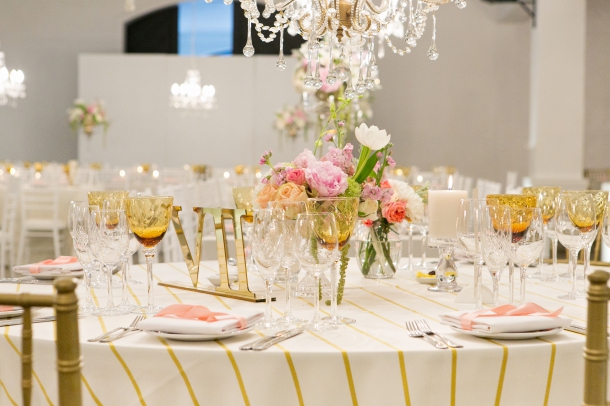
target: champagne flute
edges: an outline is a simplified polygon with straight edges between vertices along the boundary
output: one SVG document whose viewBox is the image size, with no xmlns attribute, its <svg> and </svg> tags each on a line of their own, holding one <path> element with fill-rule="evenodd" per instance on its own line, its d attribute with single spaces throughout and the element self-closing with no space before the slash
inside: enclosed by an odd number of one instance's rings
<svg viewBox="0 0 610 406">
<path fill-rule="evenodd" d="M 94 210 L 91 215 L 92 219 L 89 229 L 90 248 L 93 255 L 102 265 L 102 268 L 107 278 L 107 287 L 108 295 L 106 307 L 93 312 L 93 315 L 100 316 L 114 316 L 126 314 L 129 312 L 114 305 L 112 290 L 112 270 L 119 263 L 128 245 L 128 229 L 126 216 L 124 210 L 108 210 L 106 211 Z"/>
<path fill-rule="evenodd" d="M 597 230 L 596 225 L 596 211 L 593 197 L 590 193 L 582 192 L 561 192 L 558 198 L 558 204 L 555 216 L 556 230 L 557 236 L 562 245 L 569 251 L 569 271 L 572 278 L 572 288 L 571 292 L 565 295 L 558 296 L 558 298 L 569 300 L 586 299 L 576 288 L 576 273 L 578 252 L 592 242 L 595 238 Z"/>
<path fill-rule="evenodd" d="M 272 286 L 278 270 L 282 263 L 282 259 L 284 252 L 283 219 L 283 212 L 279 210 L 268 209 L 254 211 L 253 222 L 253 258 L 259 272 L 265 283 L 266 310 L 264 318 L 259 321 L 258 326 L 264 329 L 272 329 L 278 325 L 272 316 L 271 307 L 271 300 Z"/>
<path fill-rule="evenodd" d="M 84 313 L 90 313 L 97 309 L 93 302 L 91 292 L 91 278 L 95 263 L 95 258 L 91 251 L 89 236 L 89 231 L 92 225 L 92 211 L 100 211 L 96 206 L 91 206 L 84 202 L 75 202 L 78 204 L 71 205 L 71 212 L 70 217 L 72 220 L 72 227 L 70 230 L 73 240 L 74 250 L 78 259 L 84 270 L 85 303 L 79 307 L 79 312 Z"/>
<path fill-rule="evenodd" d="M 502 272 L 508 261 L 508 255 L 505 249 L 510 243 L 510 231 L 511 227 L 510 210 L 508 206 L 491 205 L 484 208 L 481 220 L 481 238 L 483 259 L 492 277 L 493 303 L 494 308 L 498 306 L 499 298 L 499 282 Z"/>
<path fill-rule="evenodd" d="M 126 211 L 129 227 L 138 241 L 143 247 L 143 251 L 146 258 L 147 268 L 147 282 L 148 304 L 145 306 L 140 306 L 134 310 L 135 313 L 154 314 L 161 310 L 161 306 L 154 306 L 153 283 L 153 260 L 156 253 L 156 246 L 163 238 L 168 229 L 173 203 L 173 197 L 159 196 L 153 196 L 151 197 L 131 197 L 126 199 Z"/>
<path fill-rule="evenodd" d="M 521 304 L 525 303 L 525 292 L 526 274 L 527 268 L 538 259 L 544 246 L 544 234 L 542 214 L 540 208 L 518 208 L 510 211 L 511 226 L 510 229 L 510 240 L 505 247 L 509 258 L 520 268 L 520 300 Z"/>
<path fill-rule="evenodd" d="M 339 237 L 338 229 L 335 217 L 332 213 L 322 212 L 320 213 L 304 213 L 297 216 L 295 231 L 297 248 L 295 252 L 299 261 L 304 268 L 312 273 L 315 281 L 315 286 L 320 286 L 320 281 L 325 269 L 331 268 L 338 255 Z M 319 308 L 319 295 L 316 291 L 313 296 L 314 302 L 314 316 L 306 328 L 311 331 L 323 331 L 336 328 L 335 324 L 323 322 L 320 317 Z"/>
</svg>

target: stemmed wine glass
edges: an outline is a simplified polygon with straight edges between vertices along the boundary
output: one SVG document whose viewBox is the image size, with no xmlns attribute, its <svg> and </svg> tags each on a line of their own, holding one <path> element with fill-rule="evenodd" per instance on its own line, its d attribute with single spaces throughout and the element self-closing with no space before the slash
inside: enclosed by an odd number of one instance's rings
<svg viewBox="0 0 610 406">
<path fill-rule="evenodd" d="M 233 187 L 233 196 L 235 205 L 237 209 L 243 209 L 250 213 L 253 209 L 254 187 L 250 186 L 246 186 L 242 187 Z M 251 217 L 246 216 L 242 225 L 242 229 L 247 242 L 251 241 L 252 228 Z M 245 247 L 246 264 L 252 261 L 251 251 L 251 247 Z"/>
<path fill-rule="evenodd" d="M 525 292 L 526 274 L 527 268 L 539 258 L 544 246 L 544 234 L 542 214 L 540 208 L 517 208 L 510 211 L 511 226 L 510 229 L 510 239 L 505 247 L 509 259 L 520 268 L 520 300 L 521 304 L 525 303 Z"/>
<path fill-rule="evenodd" d="M 266 310 L 264 318 L 259 321 L 258 326 L 264 329 L 274 329 L 277 325 L 276 321 L 273 319 L 271 311 L 271 301 L 272 285 L 282 262 L 284 251 L 283 218 L 283 212 L 280 210 L 270 209 L 256 210 L 253 216 L 253 236 L 252 240 L 253 246 L 253 258 L 259 272 L 265 283 Z"/>
<path fill-rule="evenodd" d="M 296 236 L 295 231 L 297 214 L 306 213 L 306 206 L 305 202 L 270 202 L 270 207 L 283 212 L 284 248 L 284 253 L 281 266 L 284 272 L 285 292 L 285 310 L 282 318 L 278 319 L 278 323 L 283 326 L 298 325 L 306 323 L 306 321 L 298 318 L 292 314 L 291 307 L 292 288 L 292 283 L 296 282 L 298 274 L 300 270 L 300 264 L 295 254 L 296 246 Z M 280 280 L 276 276 L 276 282 Z"/>
<path fill-rule="evenodd" d="M 121 309 L 114 305 L 112 290 L 112 271 L 116 265 L 118 265 L 128 245 L 128 229 L 126 216 L 124 210 L 105 210 L 107 211 L 94 210 L 91 215 L 91 220 L 88 234 L 90 243 L 90 248 L 93 255 L 102 265 L 102 269 L 107 278 L 107 284 L 108 298 L 106 307 L 93 312 L 94 315 L 101 316 L 113 316 L 127 314 L 128 311 Z"/>
<path fill-rule="evenodd" d="M 162 307 L 154 305 L 153 284 L 153 260 L 156 253 L 156 246 L 163 238 L 168 228 L 173 205 L 173 197 L 162 196 L 153 196 L 151 197 L 131 197 L 126 199 L 126 211 L 129 227 L 138 241 L 143 247 L 143 251 L 146 258 L 147 268 L 147 281 L 148 303 L 146 306 L 140 306 L 133 311 L 134 313 L 156 314 Z"/>
<path fill-rule="evenodd" d="M 601 228 L 601 232 L 602 238 L 606 245 L 610 247 L 610 202 L 607 202 L 602 221 Z"/>
<path fill-rule="evenodd" d="M 582 299 L 586 298 L 576 289 L 576 273 L 578 252 L 592 242 L 595 238 L 597 232 L 596 223 L 596 211 L 593 197 L 590 193 L 582 192 L 563 192 L 559 194 L 557 210 L 555 216 L 556 231 L 559 241 L 569 252 L 569 269 L 572 280 L 572 288 L 571 292 L 565 295 L 558 296 L 559 299 L 572 300 Z"/>
<path fill-rule="evenodd" d="M 493 308 L 497 307 L 499 300 L 499 282 L 502 272 L 508 261 L 508 255 L 505 247 L 510 244 L 511 232 L 510 234 L 511 227 L 510 210 L 508 206 L 491 205 L 484 208 L 481 219 L 481 238 L 483 259 L 491 275 L 492 280 L 493 300 Z"/>
<path fill-rule="evenodd" d="M 73 240 L 74 249 L 79 262 L 83 267 L 85 276 L 84 280 L 85 292 L 85 303 L 79 307 L 79 311 L 83 313 L 90 313 L 97 309 L 93 302 L 91 292 L 91 278 L 93 270 L 95 266 L 95 258 L 91 251 L 89 236 L 89 231 L 92 225 L 92 212 L 100 210 L 95 206 L 91 206 L 84 202 L 76 202 L 78 203 L 70 206 L 71 210 L 70 217 L 72 226 L 70 230 Z"/>
<path fill-rule="evenodd" d="M 315 281 L 315 286 L 320 286 L 320 279 L 325 270 L 331 268 L 338 255 L 339 239 L 338 229 L 335 217 L 332 213 L 322 212 L 320 213 L 313 213 L 299 214 L 297 217 L 295 230 L 296 236 L 296 254 L 299 261 L 304 268 L 312 273 Z M 316 291 L 313 296 L 314 302 L 314 316 L 306 328 L 311 331 L 323 331 L 336 328 L 336 324 L 323 322 L 320 317 L 319 308 L 320 295 Z"/>
<path fill-rule="evenodd" d="M 602 220 L 604 216 L 607 202 L 608 202 L 609 192 L 600 190 L 588 190 L 585 192 L 592 195 L 595 207 L 596 213 L 596 229 L 599 230 L 601 226 Z M 584 255 L 583 278 L 586 281 L 587 272 L 590 266 L 590 262 L 591 250 L 593 244 L 596 238 L 593 238 L 584 248 Z M 582 292 L 583 296 L 586 296 L 586 293 L 584 289 Z M 587 282 L 583 282 L 583 290 L 584 288 Z"/>
<path fill-rule="evenodd" d="M 328 197 L 324 198 L 311 198 L 307 200 L 307 213 L 330 213 L 334 215 L 338 239 L 338 250 L 340 251 L 348 244 L 358 218 L 358 214 L 359 198 L 353 197 L 337 197 L 331 198 Z M 336 257 L 330 272 L 331 316 L 325 318 L 335 325 L 356 323 L 355 319 L 345 317 L 337 315 L 338 295 L 338 274 L 340 253 Z M 317 294 L 317 287 L 314 294 Z"/>
</svg>

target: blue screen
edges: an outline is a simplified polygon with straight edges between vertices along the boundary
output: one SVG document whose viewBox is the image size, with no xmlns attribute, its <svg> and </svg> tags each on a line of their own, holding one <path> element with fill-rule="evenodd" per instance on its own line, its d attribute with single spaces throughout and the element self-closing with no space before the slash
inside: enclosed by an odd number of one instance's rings
<svg viewBox="0 0 610 406">
<path fill-rule="evenodd" d="M 201 1 L 180 3 L 178 11 L 178 54 L 183 55 L 219 55 L 232 54 L 233 42 L 233 5 L 228 6 L 224 4 L 222 0 L 215 0 L 211 3 Z"/>
</svg>

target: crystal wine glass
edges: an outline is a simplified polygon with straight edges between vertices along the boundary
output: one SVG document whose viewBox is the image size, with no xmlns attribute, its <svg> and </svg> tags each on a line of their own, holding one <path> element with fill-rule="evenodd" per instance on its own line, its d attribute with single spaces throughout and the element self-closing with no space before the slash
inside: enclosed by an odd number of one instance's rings
<svg viewBox="0 0 610 406">
<path fill-rule="evenodd" d="M 129 227 L 138 241 L 143 247 L 143 251 L 146 258 L 147 268 L 147 281 L 148 305 L 139 307 L 133 311 L 137 313 L 156 314 L 162 307 L 154 305 L 153 284 L 153 260 L 156 253 L 156 246 L 163 238 L 168 228 L 173 205 L 173 197 L 167 197 L 153 196 L 151 197 L 131 197 L 126 199 L 126 211 Z"/>
<path fill-rule="evenodd" d="M 348 243 L 354 229 L 358 216 L 359 198 L 353 197 L 333 198 L 312 198 L 307 200 L 307 213 L 332 213 L 335 217 L 338 239 L 338 248 L 340 252 Z M 331 316 L 326 318 L 336 325 L 341 324 L 350 324 L 355 322 L 355 319 L 344 317 L 337 315 L 338 295 L 338 272 L 340 255 L 337 255 L 330 273 L 331 312 Z"/>
<path fill-rule="evenodd" d="M 508 206 L 491 205 L 484 208 L 481 220 L 481 238 L 483 259 L 491 275 L 492 280 L 493 300 L 493 308 L 497 307 L 499 300 L 499 282 L 502 272 L 508 261 L 508 256 L 507 252 L 504 248 L 510 243 L 510 228 L 511 230 L 510 210 Z"/>
<path fill-rule="evenodd" d="M 300 263 L 307 270 L 312 272 L 315 282 L 315 286 L 320 286 L 320 279 L 325 270 L 331 267 L 339 254 L 338 250 L 339 244 L 339 237 L 338 228 L 335 217 L 332 213 L 322 212 L 320 213 L 313 213 L 299 214 L 297 217 L 295 230 L 297 248 L 295 252 Z M 332 323 L 325 323 L 320 319 L 319 308 L 320 295 L 316 292 L 313 296 L 314 302 L 314 315 L 307 329 L 311 331 L 324 331 L 337 327 Z"/>
<path fill-rule="evenodd" d="M 83 268 L 85 276 L 84 280 L 85 294 L 85 303 L 79 307 L 79 312 L 88 313 L 95 311 L 97 308 L 93 302 L 91 292 L 91 280 L 92 272 L 95 266 L 95 258 L 91 251 L 89 236 L 89 231 L 91 228 L 93 219 L 92 214 L 93 211 L 100 211 L 96 206 L 91 206 L 84 202 L 84 204 L 79 204 L 71 205 L 72 210 L 70 216 L 72 220 L 72 227 L 70 230 L 73 240 L 74 250 L 79 261 Z"/>
<path fill-rule="evenodd" d="M 94 315 L 101 316 L 114 316 L 126 314 L 129 312 L 114 306 L 112 290 L 112 271 L 119 263 L 128 245 L 128 229 L 126 216 L 124 210 L 108 210 L 106 211 L 94 210 L 91 215 L 92 219 L 88 233 L 90 244 L 91 253 L 102 265 L 102 269 L 107 278 L 107 289 L 108 295 L 106 307 L 93 312 Z"/>
<path fill-rule="evenodd" d="M 253 258 L 259 272 L 265 283 L 266 310 L 264 318 L 259 321 L 258 326 L 264 329 L 274 329 L 277 325 L 276 321 L 273 319 L 271 309 L 271 301 L 272 285 L 282 262 L 284 251 L 283 220 L 283 212 L 280 210 L 270 209 L 256 210 L 253 216 Z"/>
<path fill-rule="evenodd" d="M 596 210 L 593 197 L 590 193 L 582 192 L 561 192 L 558 197 L 555 218 L 556 231 L 559 241 L 569 252 L 569 269 L 572 280 L 572 289 L 570 293 L 557 297 L 561 299 L 572 300 L 582 299 L 586 298 L 576 289 L 576 273 L 578 252 L 592 242 L 595 238 L 597 231 Z"/>
<path fill-rule="evenodd" d="M 551 240 L 552 246 L 552 270 L 550 276 L 545 275 L 543 271 L 544 255 L 544 250 L 539 260 L 539 269 L 537 273 L 529 275 L 533 277 L 540 277 L 542 281 L 557 281 L 558 279 L 556 268 L 557 262 L 557 245 L 558 241 L 556 236 L 554 219 L 556 208 L 556 200 L 561 188 L 559 187 L 524 187 L 521 192 L 525 195 L 532 195 L 537 197 L 537 207 L 541 209 L 544 223 L 545 235 Z"/>
<path fill-rule="evenodd" d="M 233 196 L 235 205 L 237 209 L 242 209 L 251 212 L 253 208 L 254 192 L 254 187 L 250 186 L 246 186 L 244 187 L 233 187 Z M 246 216 L 242 225 L 242 229 L 247 242 L 250 242 L 252 231 L 252 220 L 250 216 Z M 251 261 L 252 260 L 251 253 L 251 247 L 245 247 L 246 262 Z"/>
<path fill-rule="evenodd" d="M 610 246 L 610 202 L 606 202 L 606 209 L 603 216 L 601 227 L 601 232 L 602 238 L 605 243 L 609 248 Z"/>
</svg>

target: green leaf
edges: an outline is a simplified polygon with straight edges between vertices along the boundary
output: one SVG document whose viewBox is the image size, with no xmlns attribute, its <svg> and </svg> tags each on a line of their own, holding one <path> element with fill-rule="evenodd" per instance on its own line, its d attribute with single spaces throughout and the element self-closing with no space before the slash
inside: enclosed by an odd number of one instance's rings
<svg viewBox="0 0 610 406">
<path fill-rule="evenodd" d="M 355 175 L 354 180 L 358 183 L 363 183 L 373 170 L 373 169 L 378 161 L 378 158 L 376 154 L 372 154 L 368 159 L 359 172 Z"/>
</svg>

